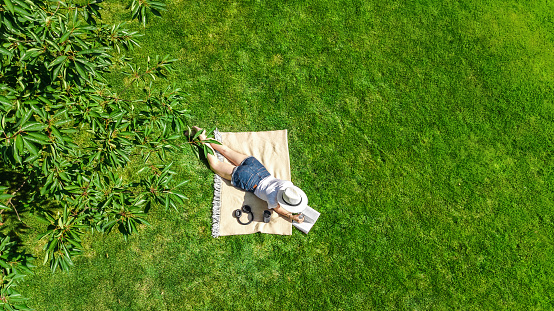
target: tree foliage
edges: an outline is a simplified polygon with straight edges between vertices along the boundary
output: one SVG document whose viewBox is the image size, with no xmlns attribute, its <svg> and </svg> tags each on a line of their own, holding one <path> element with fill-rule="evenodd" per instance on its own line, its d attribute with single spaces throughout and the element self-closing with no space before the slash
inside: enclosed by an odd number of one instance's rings
<svg viewBox="0 0 554 311">
<path fill-rule="evenodd" d="M 172 87 L 154 91 L 149 86 L 143 99 L 125 99 L 110 90 L 103 76 L 108 72 L 117 68 L 128 68 L 130 80 L 138 85 L 171 72 L 175 60 L 167 56 L 148 58 L 147 68 L 143 71 L 120 53 L 137 45 L 140 34 L 125 28 L 125 24 L 105 25 L 100 20 L 100 0 L 96 0 L 83 4 L 63 1 L 27 0 L 1 0 L 0 10 L 0 158 L 3 164 L 22 174 L 33 198 L 53 201 L 54 208 L 40 208 L 48 228 L 40 237 L 44 242 L 44 263 L 49 263 L 53 271 L 59 268 L 66 269 L 73 264 L 72 258 L 82 251 L 81 237 L 87 228 L 105 233 L 115 228 L 126 236 L 135 233 L 139 224 L 148 224 L 144 216 L 153 203 L 175 210 L 187 199 L 178 189 L 187 181 L 174 181 L 175 172 L 171 170 L 170 153 L 182 150 L 183 133 L 187 128 L 188 113 L 183 104 L 184 98 L 180 89 Z M 133 17 L 146 24 L 146 8 L 156 15 L 166 8 L 162 3 L 146 1 L 134 1 L 129 5 Z M 13 209 L 13 189 L 2 187 L 0 191 L 0 209 Z M 130 178 L 122 173 L 127 171 L 130 163 L 143 165 Z M 193 145 L 202 146 L 195 135 Z M 12 308 L 15 304 L 3 304 Z"/>
<path fill-rule="evenodd" d="M 4 310 L 29 310 L 26 305 L 26 299 L 15 288 L 26 276 L 32 274 L 31 269 L 35 266 L 31 263 L 33 259 L 30 255 L 19 252 L 15 241 L 11 241 L 10 236 L 0 236 L 0 306 Z"/>
</svg>

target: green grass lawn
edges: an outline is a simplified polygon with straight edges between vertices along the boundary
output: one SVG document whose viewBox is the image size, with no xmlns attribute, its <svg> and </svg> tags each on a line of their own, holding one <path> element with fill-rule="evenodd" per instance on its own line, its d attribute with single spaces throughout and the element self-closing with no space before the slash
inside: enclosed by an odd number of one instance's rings
<svg viewBox="0 0 554 311">
<path fill-rule="evenodd" d="M 212 172 L 189 152 L 178 159 L 181 178 L 191 180 L 185 192 L 190 199 L 179 213 L 152 208 L 147 219 L 152 224 L 125 242 L 121 234 L 87 235 L 84 253 L 69 272 L 52 274 L 48 266 L 40 266 L 20 289 L 35 310 L 353 310 L 390 309 L 413 310 L 546 310 L 554 308 L 554 216 L 552 210 L 554 199 L 554 103 L 554 7 L 547 1 L 281 1 L 197 1 L 171 0 L 162 19 L 152 19 L 147 25 L 141 47 L 130 54 L 144 64 L 147 56 L 168 54 L 179 59 L 176 73 L 157 85 L 173 83 L 188 92 L 188 106 L 194 115 L 191 125 L 218 126 L 221 131 L 250 131 L 288 129 L 293 182 L 305 190 L 312 206 L 323 214 L 308 236 L 296 230 L 292 236 L 254 235 L 211 238 Z M 106 4 L 106 19 L 129 20 L 124 1 Z M 25 237 L 30 250 L 43 260 L 31 229 Z M 110 75 L 114 88 L 127 93 L 122 74 Z"/>
</svg>

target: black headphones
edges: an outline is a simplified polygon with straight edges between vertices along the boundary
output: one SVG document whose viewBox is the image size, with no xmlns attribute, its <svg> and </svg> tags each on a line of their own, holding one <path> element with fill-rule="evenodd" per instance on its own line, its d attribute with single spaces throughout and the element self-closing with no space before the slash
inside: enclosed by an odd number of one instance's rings
<svg viewBox="0 0 554 311">
<path fill-rule="evenodd" d="M 235 210 L 233 213 L 234 217 L 236 217 L 238 221 L 241 225 L 247 225 L 251 223 L 253 221 L 254 217 L 254 216 L 249 205 L 246 205 L 242 206 L 242 211 L 239 209 Z M 242 216 L 242 212 L 243 212 L 250 215 L 248 222 L 242 222 L 240 218 Z"/>
</svg>

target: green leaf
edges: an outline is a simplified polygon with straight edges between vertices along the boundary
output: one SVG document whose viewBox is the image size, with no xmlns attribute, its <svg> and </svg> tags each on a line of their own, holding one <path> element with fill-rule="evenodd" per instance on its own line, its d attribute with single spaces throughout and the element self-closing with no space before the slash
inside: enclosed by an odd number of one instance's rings
<svg viewBox="0 0 554 311">
<path fill-rule="evenodd" d="M 59 257 L 55 257 L 51 263 L 51 268 L 52 272 L 55 272 L 57 268 L 60 263 L 60 259 Z"/>
<path fill-rule="evenodd" d="M 30 20 L 31 20 L 30 17 L 32 17 L 31 14 L 24 9 L 20 6 L 14 6 L 14 12 L 20 13 L 19 14 L 21 18 L 22 15 L 25 19 Z"/>
<path fill-rule="evenodd" d="M 67 31 L 66 33 L 61 36 L 58 42 L 58 43 L 62 43 L 66 41 L 69 37 L 71 35 L 71 31 Z"/>
<path fill-rule="evenodd" d="M 57 127 L 59 127 L 65 124 L 69 123 L 73 121 L 72 119 L 62 119 L 52 124 L 55 125 Z M 73 132 L 73 133 L 77 132 L 77 130 L 71 129 L 65 129 L 61 131 L 65 133 L 69 133 Z"/>
<path fill-rule="evenodd" d="M 83 50 L 78 52 L 77 55 L 90 54 L 105 54 L 105 49 L 101 48 L 96 48 L 98 49 L 91 49 Z"/>
<path fill-rule="evenodd" d="M 102 229 L 105 231 L 105 230 L 109 230 L 116 224 L 117 220 L 112 220 L 110 221 L 105 224 L 104 225 Z"/>
<path fill-rule="evenodd" d="M 47 105 L 51 105 L 52 103 L 49 99 L 43 96 L 38 96 L 38 99 L 43 102 L 43 103 Z"/>
<path fill-rule="evenodd" d="M 12 0 L 4 0 L 4 3 L 9 11 L 13 14 L 14 14 L 14 7 L 12 2 L 10 1 Z"/>
<path fill-rule="evenodd" d="M 51 252 L 57 245 L 58 244 L 58 240 L 57 239 L 53 239 L 50 243 L 48 247 L 47 252 Z"/>
<path fill-rule="evenodd" d="M 149 4 L 152 6 L 156 7 L 160 9 L 165 9 L 166 5 L 166 4 L 160 2 L 154 1 L 148 1 L 148 5 Z"/>
<path fill-rule="evenodd" d="M 54 176 L 54 172 L 50 172 L 47 177 L 47 179 L 45 183 L 45 187 L 50 184 L 53 180 Z"/>
<path fill-rule="evenodd" d="M 55 220 L 49 213 L 45 212 L 44 211 L 45 219 L 48 221 L 52 224 L 56 221 Z M 48 232 L 47 233 L 48 235 Z"/>
<path fill-rule="evenodd" d="M 17 143 L 13 145 L 13 155 L 16 162 L 20 164 L 22 163 L 22 160 L 18 150 L 17 149 Z"/>
<path fill-rule="evenodd" d="M 0 250 L 4 250 L 5 246 L 9 243 L 10 239 L 9 235 L 8 237 L 7 235 L 2 241 L 2 243 L 0 245 Z"/>
<path fill-rule="evenodd" d="M 44 109 L 44 108 L 41 107 L 40 110 L 36 105 L 32 104 L 30 106 L 33 111 L 43 119 L 47 119 L 46 117 L 46 113 Z"/>
<path fill-rule="evenodd" d="M 25 139 L 33 142 L 36 143 L 43 145 L 49 144 L 49 140 L 48 136 L 45 135 L 40 133 L 32 132 L 27 132 L 25 136 Z"/>
<path fill-rule="evenodd" d="M 30 311 L 33 309 L 31 309 L 25 304 L 14 304 L 14 308 L 15 308 L 20 311 Z"/>
<path fill-rule="evenodd" d="M 72 239 L 69 239 L 68 237 L 67 241 L 71 244 L 77 248 L 81 249 L 83 248 L 80 243 Z"/>
<path fill-rule="evenodd" d="M 34 155 L 38 155 L 38 151 L 39 151 L 33 143 L 25 139 L 22 139 L 27 150 Z"/>
<path fill-rule="evenodd" d="M 63 217 L 63 221 L 66 222 L 68 215 L 68 210 L 67 205 L 64 206 Z"/>
<path fill-rule="evenodd" d="M 79 10 L 75 9 L 74 12 L 73 16 L 72 21 L 74 25 L 77 23 Z"/>
<path fill-rule="evenodd" d="M 0 259 L 0 266 L 6 269 L 10 269 L 11 268 L 4 260 Z"/>
<path fill-rule="evenodd" d="M 12 105 L 12 100 L 9 99 L 4 96 L 0 95 L 0 103 L 6 106 L 11 107 Z"/>
<path fill-rule="evenodd" d="M 44 130 L 47 126 L 47 125 L 37 122 L 28 122 L 21 127 L 21 131 L 37 131 Z"/>
<path fill-rule="evenodd" d="M 206 137 L 207 135 L 208 137 L 212 135 L 211 134 L 215 131 L 216 127 L 217 126 L 213 126 L 213 127 L 209 129 L 206 133 Z"/>
<path fill-rule="evenodd" d="M 82 65 L 77 62 L 74 62 L 75 67 L 78 73 L 81 78 L 88 81 L 88 77 L 83 68 Z"/>
<path fill-rule="evenodd" d="M 59 173 L 59 177 L 64 180 L 64 181 L 69 182 L 71 181 L 68 176 L 66 172 L 62 171 L 60 172 Z"/>
<path fill-rule="evenodd" d="M 39 154 L 35 155 L 32 155 L 26 158 L 24 162 L 28 163 L 32 163 L 38 159 L 39 158 Z M 38 165 L 40 164 L 35 164 Z"/>
<path fill-rule="evenodd" d="M 199 148 L 196 148 L 198 147 L 192 144 L 190 144 L 191 149 L 196 158 L 199 159 L 200 157 Z"/>
<path fill-rule="evenodd" d="M 57 138 L 59 142 L 63 143 L 63 137 L 59 130 L 56 127 L 52 126 L 50 128 L 53 136 Z"/>
<path fill-rule="evenodd" d="M 56 119 L 61 117 L 64 116 L 62 117 L 67 117 L 67 109 L 62 109 L 58 111 L 52 116 L 52 119 Z"/>
<path fill-rule="evenodd" d="M 146 225 L 151 226 L 151 224 L 144 219 L 139 217 L 138 217 L 134 219 L 138 220 L 137 221 L 141 223 Z"/>
<path fill-rule="evenodd" d="M 13 55 L 10 51 L 2 47 L 0 47 L 0 53 L 6 55 L 10 57 L 14 56 Z M 5 0 L 8 1 L 10 0 Z"/>
<path fill-rule="evenodd" d="M 141 200 L 137 200 L 134 204 L 133 202 L 133 206 L 135 206 L 140 207 L 146 203 L 147 203 L 147 200 L 143 199 L 139 199 Z"/>
<path fill-rule="evenodd" d="M 138 170 L 136 174 L 140 174 L 141 173 L 150 167 L 146 166 L 144 167 L 142 167 L 139 171 Z"/>
<path fill-rule="evenodd" d="M 22 135 L 17 135 L 16 140 L 16 149 L 20 154 L 23 153 L 24 144 L 23 140 Z"/>
<path fill-rule="evenodd" d="M 214 139 L 207 139 L 202 142 L 206 143 L 222 145 L 220 144 L 222 143 Z"/>
<path fill-rule="evenodd" d="M 161 17 L 161 13 L 156 9 L 154 8 L 150 8 L 151 12 L 155 15 L 159 17 Z"/>
<path fill-rule="evenodd" d="M 17 311 L 9 304 L 4 304 L 3 307 L 8 311 Z"/>
<path fill-rule="evenodd" d="M 65 64 L 61 63 L 63 64 L 60 64 L 53 70 L 52 75 L 52 80 L 55 81 L 57 79 L 59 72 L 63 66 Z"/>
<path fill-rule="evenodd" d="M 112 165 L 117 166 L 121 166 L 121 164 L 117 156 L 116 157 L 114 153 L 109 153 L 109 158 Z"/>
<path fill-rule="evenodd" d="M 131 160 L 129 158 L 122 150 L 117 149 L 115 150 L 125 161 L 130 162 Z"/>
<path fill-rule="evenodd" d="M 170 191 L 172 192 L 167 192 L 170 193 L 182 199 L 187 200 L 188 198 L 184 195 L 178 192 L 176 192 Z"/>
<path fill-rule="evenodd" d="M 22 2 L 24 1 L 14 0 L 15 4 L 16 4 L 29 11 L 31 11 L 31 7 L 24 2 Z"/>
<path fill-rule="evenodd" d="M 14 28 L 9 18 L 4 18 L 3 22 L 4 24 L 8 30 L 8 31 L 13 33 L 17 33 L 17 32 Z"/>
<path fill-rule="evenodd" d="M 174 187 L 172 188 L 174 189 L 178 188 L 184 185 L 189 182 L 189 180 L 185 180 L 181 182 Z"/>
<path fill-rule="evenodd" d="M 59 56 L 47 66 L 50 68 L 51 68 L 57 65 L 62 63 L 63 62 L 67 59 L 67 56 L 63 55 Z"/>
<path fill-rule="evenodd" d="M 18 123 L 18 126 L 24 124 L 28 121 L 31 116 L 33 112 L 33 110 L 31 109 L 27 110 L 25 109 L 21 109 L 21 112 L 25 112 L 24 116 L 22 117 Z"/>
<path fill-rule="evenodd" d="M 200 130 L 199 132 L 198 130 L 192 138 L 191 141 L 193 141 L 197 140 L 200 135 L 202 134 L 203 130 Z M 189 134 L 191 130 L 190 129 L 189 127 Z"/>
<path fill-rule="evenodd" d="M 134 221 L 131 219 L 129 219 L 129 231 L 130 233 L 135 232 L 137 232 Z"/>
<path fill-rule="evenodd" d="M 0 209 L 12 209 L 6 205 L 2 203 L 0 203 Z"/>
</svg>

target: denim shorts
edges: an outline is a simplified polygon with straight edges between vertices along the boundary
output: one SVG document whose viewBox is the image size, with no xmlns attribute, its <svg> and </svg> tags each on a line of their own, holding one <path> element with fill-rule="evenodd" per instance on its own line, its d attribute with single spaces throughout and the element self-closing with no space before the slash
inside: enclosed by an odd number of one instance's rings
<svg viewBox="0 0 554 311">
<path fill-rule="evenodd" d="M 270 174 L 264 166 L 254 157 L 250 156 L 243 160 L 241 164 L 233 169 L 231 180 L 231 184 L 236 187 L 249 192 L 254 192 L 259 183 L 266 177 L 270 176 Z"/>
</svg>

